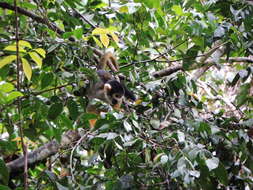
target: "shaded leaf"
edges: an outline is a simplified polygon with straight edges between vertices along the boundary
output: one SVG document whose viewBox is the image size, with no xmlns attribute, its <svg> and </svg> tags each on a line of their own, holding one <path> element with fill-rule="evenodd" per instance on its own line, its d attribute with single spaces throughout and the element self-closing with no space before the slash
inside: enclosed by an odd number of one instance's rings
<svg viewBox="0 0 253 190">
<path fill-rule="evenodd" d="M 52 120 L 56 119 L 61 113 L 63 110 L 63 104 L 61 103 L 56 103 L 52 105 L 49 109 L 48 114 L 48 118 Z"/>
<path fill-rule="evenodd" d="M 67 103 L 67 108 L 68 108 L 71 119 L 76 120 L 79 114 L 78 110 L 78 106 L 76 102 L 71 99 L 69 99 Z"/>
<path fill-rule="evenodd" d="M 41 82 L 41 88 L 43 89 L 48 86 L 53 82 L 54 77 L 53 73 L 47 73 L 42 77 Z"/>
<path fill-rule="evenodd" d="M 4 184 L 7 185 L 9 181 L 9 173 L 8 169 L 5 164 L 3 160 L 1 158 L 0 161 L 0 181 L 3 181 Z"/>
</svg>

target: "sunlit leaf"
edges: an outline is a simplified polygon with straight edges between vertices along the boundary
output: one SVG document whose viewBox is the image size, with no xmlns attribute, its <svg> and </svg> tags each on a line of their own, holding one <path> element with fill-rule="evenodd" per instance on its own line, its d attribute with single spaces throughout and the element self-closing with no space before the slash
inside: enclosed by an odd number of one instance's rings
<svg viewBox="0 0 253 190">
<path fill-rule="evenodd" d="M 1 68 L 7 64 L 8 64 L 15 60 L 16 59 L 16 55 L 9 55 L 11 56 L 6 56 L 2 59 L 0 61 L 0 68 Z"/>
<path fill-rule="evenodd" d="M 122 13 L 128 13 L 128 7 L 126 6 L 122 6 L 119 8 L 119 12 Z"/>
<path fill-rule="evenodd" d="M 39 54 L 44 58 L 46 57 L 46 51 L 45 50 L 41 48 L 38 48 L 33 50 L 35 51 Z"/>
<path fill-rule="evenodd" d="M 32 47 L 30 43 L 26 41 L 22 40 L 20 40 L 18 44 L 19 44 L 19 46 L 27 47 L 31 49 Z"/>
<path fill-rule="evenodd" d="M 100 40 L 105 47 L 108 47 L 109 43 L 109 36 L 108 38 L 107 34 L 101 34 L 100 36 Z"/>
<path fill-rule="evenodd" d="M 0 87 L 0 91 L 4 92 L 5 93 L 12 92 L 10 91 L 14 90 L 14 85 L 10 83 L 3 83 L 5 84 L 1 84 Z"/>
<path fill-rule="evenodd" d="M 16 91 L 12 92 L 7 96 L 7 101 L 9 102 L 14 100 L 19 97 L 23 96 L 24 95 L 20 92 Z"/>
<path fill-rule="evenodd" d="M 101 48 L 103 48 L 103 45 L 94 35 L 93 38 L 96 44 Z"/>
<path fill-rule="evenodd" d="M 173 11 L 179 16 L 181 16 L 183 14 L 183 10 L 182 10 L 181 6 L 177 5 L 173 5 L 172 8 Z"/>
<path fill-rule="evenodd" d="M 40 69 L 42 66 L 42 60 L 39 55 L 35 52 L 29 52 L 29 54 L 32 59 L 38 66 Z"/>
<path fill-rule="evenodd" d="M 74 29 L 73 33 L 77 39 L 81 39 L 83 34 L 83 29 L 81 28 L 79 28 L 75 30 Z"/>
<path fill-rule="evenodd" d="M 92 35 L 96 35 L 107 34 L 108 32 L 108 30 L 103 28 L 96 28 L 92 31 Z"/>
<path fill-rule="evenodd" d="M 114 41 L 117 43 L 119 42 L 119 38 L 118 37 L 115 33 L 111 33 L 111 35 Z"/>
<path fill-rule="evenodd" d="M 15 48 L 17 48 L 16 45 L 10 45 L 4 48 L 5 51 L 15 51 L 15 53 L 17 49 Z M 24 53 L 26 53 L 26 51 L 23 47 L 19 46 L 19 52 Z"/>
<path fill-rule="evenodd" d="M 26 59 L 24 58 L 22 58 L 22 62 L 23 70 L 27 79 L 30 81 L 32 74 L 32 70 L 30 65 Z"/>
</svg>

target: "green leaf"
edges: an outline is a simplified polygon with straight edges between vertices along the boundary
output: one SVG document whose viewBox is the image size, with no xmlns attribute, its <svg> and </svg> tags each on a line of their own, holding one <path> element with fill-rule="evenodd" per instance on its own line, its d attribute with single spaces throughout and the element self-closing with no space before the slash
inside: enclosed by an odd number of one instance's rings
<svg viewBox="0 0 253 190">
<path fill-rule="evenodd" d="M 53 82 L 54 77 L 53 73 L 47 73 L 42 77 L 41 82 L 41 89 L 43 89 L 48 86 Z"/>
<path fill-rule="evenodd" d="M 8 186 L 0 185 L 0 190 L 11 190 Z"/>
<path fill-rule="evenodd" d="M 73 33 L 77 39 L 81 39 L 83 34 L 83 29 L 81 28 L 79 28 L 75 30 L 74 29 Z"/>
<path fill-rule="evenodd" d="M 22 62 L 23 70 L 27 79 L 30 81 L 31 79 L 32 74 L 32 70 L 30 65 L 26 59 L 24 58 L 22 58 Z"/>
<path fill-rule="evenodd" d="M 71 119 L 76 120 L 79 114 L 78 109 L 77 103 L 71 99 L 69 99 L 67 103 L 67 108 L 68 108 Z"/>
<path fill-rule="evenodd" d="M 27 2 L 20 2 L 22 8 L 23 7 L 29 9 L 37 9 L 37 6 L 31 3 Z"/>
<path fill-rule="evenodd" d="M 62 37 L 65 39 L 66 39 L 72 36 L 73 34 L 73 32 L 67 32 L 63 33 Z M 50 52 L 49 49 L 48 52 Z M 59 44 L 58 43 L 58 45 L 59 45 Z"/>
<path fill-rule="evenodd" d="M 5 164 L 3 160 L 1 158 L 0 161 L 0 181 L 2 181 L 6 186 L 8 184 L 9 180 L 9 173 L 8 169 Z"/>
<path fill-rule="evenodd" d="M 228 174 L 226 169 L 222 163 L 219 163 L 219 167 L 215 169 L 214 170 L 216 177 L 219 179 L 220 183 L 221 183 L 226 186 L 228 185 Z"/>
<path fill-rule="evenodd" d="M 38 66 L 40 69 L 42 66 L 42 60 L 39 55 L 35 52 L 29 52 L 29 54 L 32 59 Z"/>
<path fill-rule="evenodd" d="M 63 104 L 61 103 L 56 103 L 52 105 L 49 109 L 48 113 L 48 117 L 50 120 L 54 120 L 55 119 L 60 115 L 63 110 Z"/>
<path fill-rule="evenodd" d="M 10 91 L 14 90 L 14 85 L 10 83 L 3 83 L 5 84 L 1 84 L 0 87 L 0 91 L 4 92 L 5 93 L 12 92 Z"/>
<path fill-rule="evenodd" d="M 38 48 L 33 50 L 36 51 L 39 55 L 40 53 L 40 57 L 41 55 L 44 59 L 46 56 L 46 51 L 45 50 L 41 48 Z"/>
<path fill-rule="evenodd" d="M 6 56 L 2 59 L 0 61 L 0 69 L 7 64 L 8 64 L 15 60 L 16 59 L 16 55 L 9 55 L 11 56 Z"/>
<path fill-rule="evenodd" d="M 13 92 L 12 92 L 7 96 L 7 100 L 8 102 L 12 101 L 18 97 L 23 96 L 23 94 L 21 92 L 15 91 Z"/>
<path fill-rule="evenodd" d="M 209 170 L 210 171 L 218 167 L 219 163 L 219 159 L 214 157 L 210 159 L 208 159 L 205 161 L 207 166 Z"/>
<path fill-rule="evenodd" d="M 177 5 L 173 5 L 172 7 L 172 11 L 173 11 L 179 16 L 183 15 L 183 11 L 181 7 L 182 6 Z"/>
</svg>

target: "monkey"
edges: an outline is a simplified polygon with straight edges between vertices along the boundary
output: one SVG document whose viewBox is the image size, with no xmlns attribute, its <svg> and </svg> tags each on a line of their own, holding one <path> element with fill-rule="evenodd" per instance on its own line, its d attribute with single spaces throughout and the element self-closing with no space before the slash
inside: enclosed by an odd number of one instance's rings
<svg viewBox="0 0 253 190">
<path fill-rule="evenodd" d="M 106 108 L 98 108 L 97 105 L 92 103 L 93 99 L 98 99 L 107 104 L 108 104 L 117 110 L 120 110 L 121 105 L 124 99 L 124 97 L 133 101 L 137 100 L 136 99 L 134 93 L 127 89 L 123 82 L 119 80 L 119 78 L 114 77 L 111 73 L 105 70 L 107 65 L 113 72 L 118 72 L 119 68 L 118 64 L 115 57 L 114 56 L 111 52 L 108 52 L 101 56 L 99 63 L 97 67 L 97 80 L 95 81 L 91 81 L 90 83 L 90 87 L 88 88 L 87 95 L 89 102 L 87 107 L 86 110 L 88 113 L 93 113 L 98 115 L 102 112 L 106 112 L 109 110 Z M 96 120 L 91 120 L 90 123 L 91 128 L 95 126 Z"/>
</svg>

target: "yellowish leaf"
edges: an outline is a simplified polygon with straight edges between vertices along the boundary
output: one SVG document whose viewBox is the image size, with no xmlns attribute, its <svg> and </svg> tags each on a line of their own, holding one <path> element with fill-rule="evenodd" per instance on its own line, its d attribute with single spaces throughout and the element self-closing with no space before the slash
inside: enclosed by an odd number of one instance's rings
<svg viewBox="0 0 253 190">
<path fill-rule="evenodd" d="M 119 40 L 118 36 L 114 33 L 112 31 L 111 35 L 114 41 L 117 43 L 119 42 Z"/>
<path fill-rule="evenodd" d="M 26 59 L 24 58 L 22 58 L 22 62 L 23 70 L 27 79 L 30 81 L 32 74 L 32 70 L 30 65 Z"/>
<path fill-rule="evenodd" d="M 6 51 L 15 51 L 16 53 L 16 45 L 10 45 L 6 47 L 3 49 Z M 19 46 L 19 52 L 26 53 L 26 51 L 23 47 Z"/>
<path fill-rule="evenodd" d="M 142 100 L 141 99 L 137 99 L 135 102 L 135 105 L 138 105 L 142 103 Z"/>
<path fill-rule="evenodd" d="M 90 37 L 88 36 L 82 36 L 82 38 L 84 41 L 88 41 Z"/>
<path fill-rule="evenodd" d="M 27 47 L 31 49 L 32 49 L 32 47 L 30 43 L 26 41 L 22 40 L 19 41 L 19 46 Z"/>
<path fill-rule="evenodd" d="M 11 56 L 7 56 L 0 60 L 0 68 L 1 68 L 7 64 L 8 64 L 15 60 L 16 59 L 16 55 L 9 55 Z"/>
<path fill-rule="evenodd" d="M 109 36 L 108 38 L 107 34 L 101 34 L 100 36 L 100 40 L 105 47 L 107 48 L 109 44 Z"/>
<path fill-rule="evenodd" d="M 122 13 L 128 13 L 128 7 L 127 6 L 123 6 L 119 8 L 119 12 Z"/>
<path fill-rule="evenodd" d="M 103 48 L 103 46 L 101 42 L 94 36 L 93 37 L 93 38 L 96 43 L 99 47 Z"/>
<path fill-rule="evenodd" d="M 45 50 L 41 48 L 38 48 L 33 50 L 35 51 L 39 54 L 44 58 L 46 57 L 46 51 Z"/>
<path fill-rule="evenodd" d="M 32 59 L 38 66 L 40 69 L 42 66 L 42 60 L 39 55 L 35 52 L 29 52 L 29 54 Z"/>
<path fill-rule="evenodd" d="M 96 35 L 107 34 L 108 32 L 108 30 L 103 28 L 96 28 L 92 31 L 92 35 Z"/>
<path fill-rule="evenodd" d="M 17 141 L 17 142 L 21 141 L 21 138 L 19 137 L 17 137 L 11 140 L 14 142 Z"/>
</svg>

